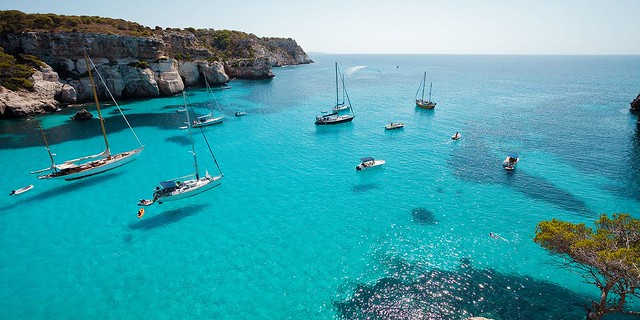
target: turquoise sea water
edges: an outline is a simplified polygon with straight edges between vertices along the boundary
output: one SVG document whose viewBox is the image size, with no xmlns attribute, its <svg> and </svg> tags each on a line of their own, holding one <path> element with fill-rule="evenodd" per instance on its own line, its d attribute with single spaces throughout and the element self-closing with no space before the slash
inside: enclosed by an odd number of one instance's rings
<svg viewBox="0 0 640 320">
<path fill-rule="evenodd" d="M 188 318 L 223 319 L 298 319 L 373 318 L 461 319 L 470 314 L 498 319 L 583 319 L 586 299 L 597 294 L 532 241 L 537 222 L 554 217 L 568 221 L 592 223 L 600 213 L 626 212 L 640 215 L 640 131 L 636 117 L 628 112 L 629 102 L 639 93 L 640 57 L 405 55 L 315 55 L 316 64 L 274 69 L 275 79 L 262 81 L 231 81 L 232 89 L 215 92 L 226 116 L 225 123 L 204 129 L 225 177 L 221 185 L 196 197 L 149 207 L 141 221 L 136 216 L 138 199 L 150 197 L 157 181 L 192 173 L 193 165 L 186 133 L 180 129 L 184 115 L 175 111 L 182 103 L 182 96 L 120 103 L 146 149 L 136 161 L 107 173 L 74 182 L 39 181 L 28 172 L 48 166 L 48 157 L 34 119 L 0 121 L 0 161 L 3 165 L 0 200 L 0 309 L 6 319 L 165 319 Z M 102 152 L 103 144 L 97 120 L 84 123 L 67 120 L 78 108 L 39 118 L 58 160 Z M 335 98 L 333 62 L 339 62 L 356 116 L 352 123 L 323 127 L 314 126 L 314 116 L 331 107 Z M 137 143 L 114 107 L 106 106 L 105 117 L 113 152 L 133 149 Z M 433 86 L 434 111 L 415 109 L 413 100 L 424 70 Z M 360 157 L 373 156 L 387 161 L 383 167 L 361 172 L 354 170 Z M 195 137 L 201 168 L 217 172 L 201 138 Z M 514 173 L 506 173 L 500 165 L 507 153 L 518 153 L 522 158 Z M 206 91 L 188 90 L 188 100 L 197 105 L 207 101 Z M 6 196 L 11 190 L 33 183 L 36 188 L 19 196 Z M 403 130 L 384 131 L 384 125 L 390 121 L 406 123 Z M 449 138 L 458 130 L 463 138 L 455 143 Z M 247 111 L 246 117 L 234 118 L 234 111 Z M 490 232 L 499 234 L 504 240 L 489 238 Z"/>
</svg>

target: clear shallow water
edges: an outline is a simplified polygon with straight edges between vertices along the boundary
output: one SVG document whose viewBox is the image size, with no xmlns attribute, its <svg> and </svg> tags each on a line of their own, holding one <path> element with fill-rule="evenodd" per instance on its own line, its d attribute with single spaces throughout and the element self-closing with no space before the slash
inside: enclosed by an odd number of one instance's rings
<svg viewBox="0 0 640 320">
<path fill-rule="evenodd" d="M 136 218 L 138 198 L 149 197 L 157 181 L 190 173 L 193 166 L 185 133 L 177 128 L 185 119 L 174 110 L 183 103 L 180 97 L 121 103 L 146 149 L 137 160 L 112 172 L 75 182 L 39 181 L 27 172 L 47 166 L 48 158 L 34 121 L 24 120 L 0 121 L 0 162 L 9 167 L 0 182 L 4 192 L 34 183 L 34 190 L 16 197 L 0 196 L 0 308 L 11 319 L 87 318 L 162 319 L 187 318 L 326 318 L 380 317 L 449 319 L 473 314 L 502 319 L 583 319 L 584 298 L 596 294 L 571 273 L 557 268 L 554 259 L 532 241 L 536 223 L 552 217 L 591 224 L 599 213 L 628 212 L 638 216 L 640 205 L 640 135 L 636 117 L 626 111 L 639 90 L 640 57 L 468 56 L 312 55 L 317 64 L 275 69 L 276 79 L 264 81 L 232 81 L 233 89 L 215 92 L 227 115 L 225 123 L 204 129 L 225 175 L 221 186 L 196 197 L 148 208 L 142 221 Z M 80 123 L 67 120 L 76 110 L 40 117 L 58 160 L 103 151 L 98 122 Z M 334 60 L 342 67 L 356 117 L 352 123 L 330 127 L 315 127 L 314 116 L 330 108 L 334 98 Z M 132 149 L 137 144 L 121 118 L 107 106 L 105 115 L 113 152 Z M 415 109 L 412 101 L 425 69 L 438 105 L 433 111 Z M 357 173 L 354 167 L 363 156 L 374 156 L 388 161 L 383 168 Z M 509 175 L 500 166 L 505 154 L 518 152 L 522 159 L 515 172 Z M 201 168 L 216 171 L 201 139 L 196 139 Z M 207 98 L 205 90 L 190 90 L 189 101 L 202 104 Z M 405 129 L 385 133 L 384 126 L 388 121 L 405 122 Z M 460 130 L 463 139 L 452 144 L 450 136 Z M 509 241 L 490 239 L 489 232 L 497 233 Z M 238 109 L 249 113 L 243 118 L 232 117 Z"/>
</svg>

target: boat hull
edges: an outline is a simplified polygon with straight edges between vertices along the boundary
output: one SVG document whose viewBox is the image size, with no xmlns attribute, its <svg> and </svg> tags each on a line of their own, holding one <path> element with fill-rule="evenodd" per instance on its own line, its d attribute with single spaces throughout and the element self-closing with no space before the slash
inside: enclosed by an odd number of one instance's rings
<svg viewBox="0 0 640 320">
<path fill-rule="evenodd" d="M 402 129 L 404 126 L 404 124 L 400 123 L 393 123 L 395 124 L 390 124 L 385 126 L 386 131 L 387 130 L 391 130 Z"/>
<path fill-rule="evenodd" d="M 429 101 L 424 101 L 416 100 L 416 107 L 418 107 L 424 109 L 434 109 L 436 105 L 437 104 Z"/>
<path fill-rule="evenodd" d="M 503 162 L 503 166 L 506 171 L 512 171 L 514 170 L 516 165 L 519 161 L 519 158 L 515 158 L 507 157 Z"/>
<path fill-rule="evenodd" d="M 193 123 L 193 126 L 194 128 L 207 126 L 217 124 L 222 123 L 224 117 L 219 117 L 217 118 L 213 118 L 207 119 L 203 121 L 199 122 L 197 121 Z"/>
<path fill-rule="evenodd" d="M 10 194 L 11 195 L 18 195 L 28 191 L 34 188 L 34 186 L 32 185 L 30 185 L 19 189 L 13 190 L 12 191 Z"/>
<path fill-rule="evenodd" d="M 181 200 L 186 198 L 191 197 L 211 189 L 221 184 L 221 180 L 222 176 L 221 175 L 213 177 L 206 178 L 208 177 L 201 178 L 197 180 L 190 180 L 183 182 L 183 187 L 179 188 L 174 191 L 158 197 L 154 201 L 161 204 L 164 202 Z"/>
<path fill-rule="evenodd" d="M 71 181 L 80 179 L 106 172 L 124 165 L 136 159 L 137 157 L 144 147 L 140 147 L 140 148 L 126 152 L 121 153 L 111 156 L 111 159 L 105 158 L 84 163 L 72 168 L 65 169 L 38 177 L 38 179 L 63 179 L 67 181 Z"/>
<path fill-rule="evenodd" d="M 356 166 L 356 170 L 359 171 L 377 167 L 382 165 L 386 163 L 386 161 L 384 160 L 375 160 L 372 162 L 363 162 Z"/>
<path fill-rule="evenodd" d="M 354 119 L 354 116 L 350 115 L 343 115 L 345 116 L 331 117 L 320 117 L 316 119 L 315 124 L 318 125 L 330 125 L 343 123 L 350 122 Z"/>
</svg>

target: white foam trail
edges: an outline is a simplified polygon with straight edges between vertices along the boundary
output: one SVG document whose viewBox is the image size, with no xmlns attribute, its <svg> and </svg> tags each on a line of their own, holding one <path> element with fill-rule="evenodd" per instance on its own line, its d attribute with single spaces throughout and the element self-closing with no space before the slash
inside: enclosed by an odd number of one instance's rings
<svg viewBox="0 0 640 320">
<path fill-rule="evenodd" d="M 367 67 L 364 65 L 360 66 L 357 66 L 351 67 L 346 70 L 344 74 L 348 76 L 350 76 L 354 74 L 356 72 Z"/>
</svg>

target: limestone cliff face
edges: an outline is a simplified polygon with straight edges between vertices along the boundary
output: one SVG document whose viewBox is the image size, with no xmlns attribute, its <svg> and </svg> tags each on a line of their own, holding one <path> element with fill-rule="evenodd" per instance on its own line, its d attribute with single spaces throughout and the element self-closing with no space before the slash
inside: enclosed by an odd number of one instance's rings
<svg viewBox="0 0 640 320">
<path fill-rule="evenodd" d="M 35 56 L 49 65 L 60 79 L 47 82 L 58 84 L 37 87 L 34 93 L 3 90 L 0 115 L 17 115 L 54 109 L 70 100 L 81 102 L 93 100 L 84 54 L 85 50 L 91 58 L 114 98 L 129 98 L 167 96 L 182 92 L 186 87 L 203 85 L 205 76 L 210 85 L 224 84 L 232 78 L 251 79 L 262 79 L 274 77 L 271 67 L 312 62 L 294 40 L 288 39 L 247 37 L 236 48 L 245 58 L 226 57 L 223 62 L 220 54 L 210 51 L 203 42 L 190 32 L 166 30 L 146 37 L 123 35 L 58 31 L 54 32 L 41 31 L 35 32 L 0 33 L 0 45 L 7 53 L 14 54 L 22 53 Z M 39 97 L 47 90 L 54 90 L 54 100 L 32 98 L 32 102 L 27 102 L 35 93 Z M 110 98 L 107 92 L 96 75 L 97 90 L 100 99 Z"/>
<path fill-rule="evenodd" d="M 206 77 L 207 82 L 210 84 L 223 84 L 229 81 L 230 77 L 225 72 L 223 64 L 219 62 L 195 61 L 178 61 L 178 72 L 186 87 L 199 86 L 205 82 L 204 77 Z"/>
<path fill-rule="evenodd" d="M 24 90 L 16 91 L 12 91 L 0 86 L 0 117 L 16 117 L 38 113 L 51 112 L 55 111 L 62 105 L 76 102 L 77 98 L 75 87 L 60 82 L 57 74 L 49 65 L 41 68 L 32 75 L 30 80 L 34 83 L 34 91 L 28 91 Z"/>
<path fill-rule="evenodd" d="M 636 113 L 640 114 L 640 93 L 630 104 L 630 110 L 632 113 Z"/>
<path fill-rule="evenodd" d="M 239 59 L 225 63 L 225 72 L 230 76 L 234 78 L 255 79 L 266 79 L 274 77 L 274 75 L 271 71 L 271 63 L 268 57 L 260 57 L 262 58 L 250 59 Z"/>
<path fill-rule="evenodd" d="M 267 38 L 263 47 L 265 50 L 258 53 L 258 55 L 267 57 L 269 60 L 272 66 L 296 65 L 301 64 L 308 64 L 313 62 L 296 42 L 296 41 L 290 38 L 286 39 L 282 38 Z"/>
</svg>

